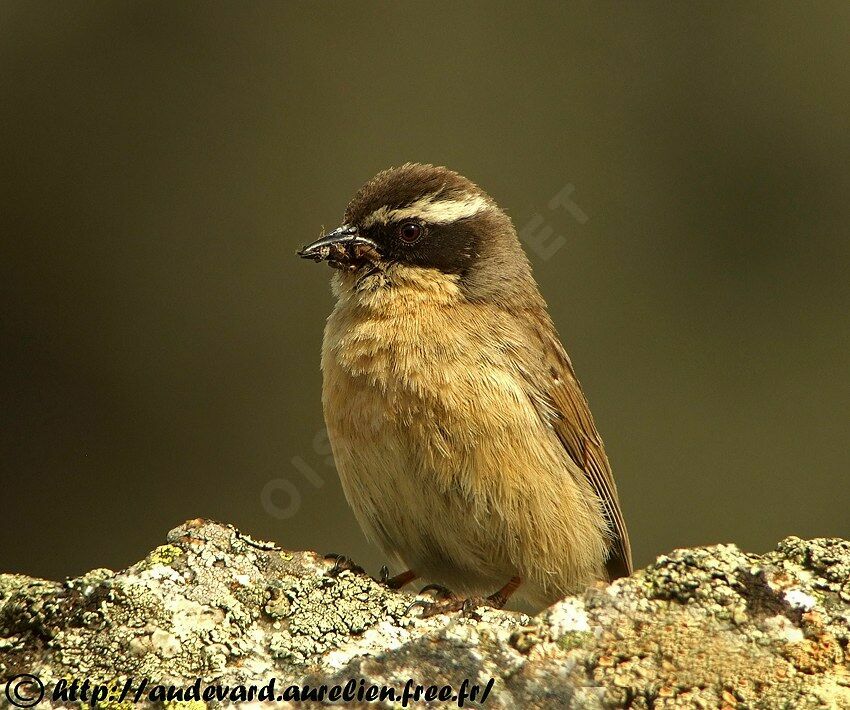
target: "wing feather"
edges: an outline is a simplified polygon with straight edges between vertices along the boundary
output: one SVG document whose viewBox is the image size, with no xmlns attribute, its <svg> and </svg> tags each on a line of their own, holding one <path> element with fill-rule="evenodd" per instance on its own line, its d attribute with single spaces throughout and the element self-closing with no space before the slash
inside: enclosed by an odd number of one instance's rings
<svg viewBox="0 0 850 710">
<path fill-rule="evenodd" d="M 631 574 L 633 569 L 629 537 L 620 505 L 616 486 L 602 440 L 597 430 L 587 402 L 570 360 L 563 347 L 548 316 L 542 316 L 530 310 L 523 319 L 530 329 L 531 342 L 540 346 L 543 356 L 543 370 L 527 378 L 533 389 L 533 399 L 541 415 L 553 428 L 568 454 L 584 473 L 600 500 L 612 535 L 612 543 L 606 563 L 606 570 L 610 580 Z"/>
</svg>

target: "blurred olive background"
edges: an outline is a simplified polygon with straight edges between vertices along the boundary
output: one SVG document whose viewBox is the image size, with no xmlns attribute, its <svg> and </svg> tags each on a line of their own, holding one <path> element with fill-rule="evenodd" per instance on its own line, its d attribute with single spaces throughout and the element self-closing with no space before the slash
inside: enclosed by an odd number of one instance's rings
<svg viewBox="0 0 850 710">
<path fill-rule="evenodd" d="M 322 432 L 319 355 L 324 321 L 332 306 L 328 268 L 296 259 L 295 249 L 338 221 L 353 190 L 380 169 L 409 160 L 447 164 L 477 181 L 547 246 L 564 244 L 547 258 L 530 248 L 537 278 L 584 384 L 613 462 L 639 566 L 675 546 L 731 541 L 760 552 L 788 534 L 850 536 L 848 466 L 850 431 L 850 252 L 848 199 L 850 154 L 850 5 L 844 2 L 800 4 L 511 4 L 72 3 L 1 0 L 0 5 L 2 384 L 2 501 L 0 569 L 56 578 L 101 566 L 120 568 L 140 558 L 185 518 L 211 516 L 288 547 L 345 552 L 376 573 L 382 554 L 366 544 L 346 504 Z M 548 205 L 571 183 L 577 211 Z"/>
</svg>

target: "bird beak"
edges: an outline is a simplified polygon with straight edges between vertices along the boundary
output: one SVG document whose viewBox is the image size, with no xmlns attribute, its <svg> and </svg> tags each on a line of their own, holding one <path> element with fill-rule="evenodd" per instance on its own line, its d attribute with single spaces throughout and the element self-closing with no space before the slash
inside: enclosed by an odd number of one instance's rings
<svg viewBox="0 0 850 710">
<path fill-rule="evenodd" d="M 314 241 L 297 252 L 300 257 L 318 261 L 330 260 L 334 262 L 350 263 L 361 260 L 367 255 L 379 256 L 378 245 L 372 240 L 359 234 L 356 227 L 344 225 Z"/>
</svg>

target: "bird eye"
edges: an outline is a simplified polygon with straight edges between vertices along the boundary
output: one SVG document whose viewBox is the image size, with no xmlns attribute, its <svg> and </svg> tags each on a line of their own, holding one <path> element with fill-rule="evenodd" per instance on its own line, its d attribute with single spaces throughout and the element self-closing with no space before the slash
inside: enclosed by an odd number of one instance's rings
<svg viewBox="0 0 850 710">
<path fill-rule="evenodd" d="M 415 222 L 405 222 L 400 225 L 397 230 L 399 239 L 406 244 L 414 244 L 421 238 L 423 230 L 421 225 Z"/>
</svg>

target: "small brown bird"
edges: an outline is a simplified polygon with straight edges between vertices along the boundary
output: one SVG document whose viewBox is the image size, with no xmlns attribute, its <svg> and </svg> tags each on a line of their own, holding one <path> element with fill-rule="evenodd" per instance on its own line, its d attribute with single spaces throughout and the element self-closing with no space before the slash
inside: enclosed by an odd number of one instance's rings
<svg viewBox="0 0 850 710">
<path fill-rule="evenodd" d="M 335 266 L 333 289 L 337 302 L 325 328 L 322 356 L 324 413 L 334 457 L 347 499 L 368 539 L 377 543 L 403 572 L 393 579 L 396 587 L 421 576 L 469 596 L 493 593 L 484 601 L 502 607 L 513 592 L 540 607 L 598 581 L 632 573 L 630 544 L 607 457 L 573 367 L 557 335 L 509 216 L 480 187 L 453 171 L 431 165 L 407 164 L 378 173 L 357 192 L 346 209 L 342 226 L 299 251 L 299 255 Z"/>
</svg>

